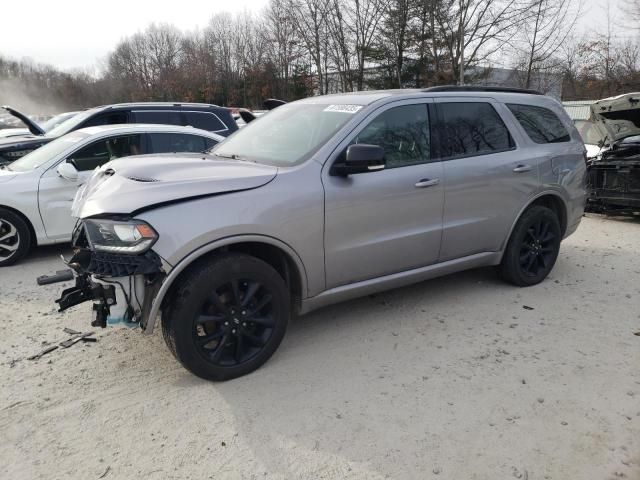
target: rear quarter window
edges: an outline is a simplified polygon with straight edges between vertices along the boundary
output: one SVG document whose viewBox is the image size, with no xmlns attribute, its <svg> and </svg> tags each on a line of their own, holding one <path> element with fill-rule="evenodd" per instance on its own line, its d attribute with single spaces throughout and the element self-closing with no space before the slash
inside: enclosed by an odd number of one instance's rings
<svg viewBox="0 0 640 480">
<path fill-rule="evenodd" d="M 547 108 L 537 106 L 517 104 L 507 104 L 507 106 L 516 118 L 531 140 L 539 144 L 566 142 L 571 140 L 570 136 L 566 128 L 556 114 L 551 110 Z"/>
<path fill-rule="evenodd" d="M 184 112 L 186 120 L 186 125 L 196 128 L 213 132 L 217 132 L 227 130 L 227 126 L 214 114 L 206 112 L 188 112 Z"/>
</svg>

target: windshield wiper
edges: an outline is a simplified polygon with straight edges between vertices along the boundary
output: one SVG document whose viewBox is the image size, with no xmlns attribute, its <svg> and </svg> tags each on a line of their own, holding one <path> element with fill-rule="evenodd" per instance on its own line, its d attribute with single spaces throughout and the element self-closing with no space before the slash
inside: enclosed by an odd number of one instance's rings
<svg viewBox="0 0 640 480">
<path fill-rule="evenodd" d="M 236 160 L 240 160 L 242 159 L 239 155 L 235 154 L 224 155 L 219 153 L 214 152 L 214 155 L 222 158 L 226 158 Z"/>
</svg>

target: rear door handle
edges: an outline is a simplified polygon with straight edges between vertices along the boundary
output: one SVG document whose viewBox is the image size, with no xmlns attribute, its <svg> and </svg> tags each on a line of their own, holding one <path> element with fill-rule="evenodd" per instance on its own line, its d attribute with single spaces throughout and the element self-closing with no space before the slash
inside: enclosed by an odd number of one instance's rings
<svg viewBox="0 0 640 480">
<path fill-rule="evenodd" d="M 427 179 L 422 179 L 418 181 L 415 185 L 416 188 L 424 188 L 437 185 L 439 184 L 440 180 L 439 178 L 430 179 L 426 178 Z"/>
<path fill-rule="evenodd" d="M 519 165 L 513 169 L 513 172 L 518 173 L 528 172 L 532 170 L 532 166 L 530 165 L 520 164 L 522 165 Z"/>
</svg>

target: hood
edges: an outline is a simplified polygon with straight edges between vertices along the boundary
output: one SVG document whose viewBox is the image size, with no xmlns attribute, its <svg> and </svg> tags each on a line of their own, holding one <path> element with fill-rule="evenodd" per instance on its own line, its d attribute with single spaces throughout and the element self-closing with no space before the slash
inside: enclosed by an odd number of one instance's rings
<svg viewBox="0 0 640 480">
<path fill-rule="evenodd" d="M 169 154 L 138 156 L 112 161 L 97 169 L 87 183 L 78 191 L 72 207 L 73 216 L 83 218 L 103 214 L 132 214 L 170 203 L 220 194 L 257 188 L 270 182 L 277 175 L 277 167 L 263 165 L 237 160 L 226 160 L 206 154 Z"/>
<path fill-rule="evenodd" d="M 5 151 L 9 151 L 25 149 L 36 149 L 54 139 L 52 138 L 44 136 L 24 135 L 19 136 L 14 136 L 6 138 L 0 138 L 0 152 Z"/>
<path fill-rule="evenodd" d="M 29 130 L 25 128 L 2 128 L 4 129 L 0 129 L 0 138 L 5 138 L 17 136 L 24 136 L 29 134 Z"/>
<path fill-rule="evenodd" d="M 35 135 L 44 135 L 44 131 L 39 125 L 24 114 L 8 106 L 2 106 L 1 108 L 8 112 L 8 113 L 22 121 L 26 126 L 31 133 Z"/>
<path fill-rule="evenodd" d="M 603 129 L 607 132 L 608 140 L 607 144 L 634 135 L 640 135 L 640 92 L 621 95 L 600 100 L 594 103 L 590 106 L 592 119 Z"/>
</svg>

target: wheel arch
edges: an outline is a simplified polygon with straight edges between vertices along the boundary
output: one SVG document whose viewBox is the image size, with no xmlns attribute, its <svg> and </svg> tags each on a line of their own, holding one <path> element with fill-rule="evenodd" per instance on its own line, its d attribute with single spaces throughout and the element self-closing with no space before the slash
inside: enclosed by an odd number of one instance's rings
<svg viewBox="0 0 640 480">
<path fill-rule="evenodd" d="M 185 257 L 174 267 L 166 278 L 153 301 L 144 333 L 150 334 L 153 332 L 158 315 L 165 303 L 170 298 L 180 278 L 185 275 L 194 264 L 214 255 L 230 252 L 244 253 L 260 259 L 272 266 L 283 278 L 291 293 L 294 312 L 299 309 L 303 298 L 307 296 L 307 277 L 304 265 L 296 252 L 288 245 L 272 237 L 257 235 L 242 236 L 225 238 L 200 247 Z"/>
<path fill-rule="evenodd" d="M 36 234 L 35 229 L 30 219 L 24 214 L 20 211 L 12 207 L 0 203 L 0 209 L 3 209 L 9 211 L 14 214 L 21 218 L 26 224 L 28 229 L 31 236 L 30 243 L 30 248 L 38 245 L 38 240 Z"/>
<path fill-rule="evenodd" d="M 531 199 L 519 212 L 512 224 L 502 246 L 502 254 L 504 251 L 516 225 L 522 216 L 530 207 L 538 205 L 547 207 L 553 211 L 557 216 L 560 223 L 561 230 L 563 238 L 567 230 L 567 207 L 563 198 L 558 192 L 546 191 L 540 193 Z"/>
</svg>

